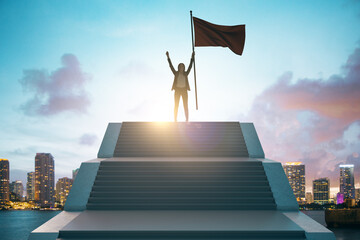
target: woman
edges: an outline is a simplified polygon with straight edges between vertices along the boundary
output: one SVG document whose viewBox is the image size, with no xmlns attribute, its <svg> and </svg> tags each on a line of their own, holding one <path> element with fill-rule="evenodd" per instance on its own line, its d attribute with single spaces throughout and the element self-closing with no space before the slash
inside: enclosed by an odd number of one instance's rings
<svg viewBox="0 0 360 240">
<path fill-rule="evenodd" d="M 189 118 L 188 107 L 188 95 L 187 91 L 191 91 L 190 90 L 188 79 L 188 76 L 191 70 L 194 59 L 194 57 L 195 53 L 193 51 L 190 63 L 187 70 L 185 72 L 185 66 L 182 62 L 178 66 L 178 71 L 175 70 L 173 66 L 169 56 L 169 52 L 167 51 L 166 53 L 167 59 L 169 63 L 170 68 L 174 75 L 174 79 L 173 83 L 172 88 L 171 90 L 175 90 L 174 98 L 175 102 L 174 111 L 174 121 L 177 122 L 177 116 L 179 104 L 180 96 L 182 97 L 186 119 L 187 123 Z"/>
</svg>

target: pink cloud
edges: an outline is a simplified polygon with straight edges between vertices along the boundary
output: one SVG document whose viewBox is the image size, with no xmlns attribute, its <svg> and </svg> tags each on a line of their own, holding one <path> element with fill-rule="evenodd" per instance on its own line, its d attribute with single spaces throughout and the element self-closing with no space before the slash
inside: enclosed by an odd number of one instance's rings
<svg viewBox="0 0 360 240">
<path fill-rule="evenodd" d="M 345 131 L 353 124 L 360 123 L 360 49 L 356 49 L 349 57 L 345 64 L 341 69 L 341 74 L 334 75 L 327 79 L 301 79 L 292 83 L 292 73 L 288 72 L 282 75 L 275 84 L 268 88 L 255 99 L 251 109 L 243 120 L 254 122 L 264 149 L 266 157 L 285 163 L 289 161 L 302 161 L 306 166 L 307 185 L 310 186 L 312 179 L 322 177 L 330 177 L 332 187 L 338 187 L 339 164 L 358 161 L 355 170 L 355 174 L 360 175 L 360 161 L 352 153 L 359 150 L 360 142 L 349 142 L 344 137 Z"/>
<path fill-rule="evenodd" d="M 85 89 L 85 84 L 90 79 L 89 75 L 83 72 L 76 56 L 72 54 L 64 54 L 61 59 L 63 66 L 49 74 L 46 70 L 32 69 L 23 71 L 23 76 L 19 81 L 25 91 L 33 93 L 32 99 L 30 99 L 20 107 L 26 115 L 37 115 L 46 116 L 58 114 L 67 111 L 82 113 L 86 112 L 87 107 L 90 105 L 90 101 Z"/>
<path fill-rule="evenodd" d="M 358 107 L 360 103 L 360 49 L 358 48 L 349 57 L 342 69 L 343 75 L 334 75 L 327 79 L 300 79 L 295 83 L 291 83 L 292 77 L 292 73 L 286 73 L 279 78 L 278 82 L 263 92 L 255 101 L 270 101 L 283 110 L 308 111 L 316 113 L 312 119 L 313 125 L 312 129 L 314 138 L 320 142 L 331 140 L 333 138 L 338 138 L 350 124 L 360 120 L 360 108 Z"/>
</svg>

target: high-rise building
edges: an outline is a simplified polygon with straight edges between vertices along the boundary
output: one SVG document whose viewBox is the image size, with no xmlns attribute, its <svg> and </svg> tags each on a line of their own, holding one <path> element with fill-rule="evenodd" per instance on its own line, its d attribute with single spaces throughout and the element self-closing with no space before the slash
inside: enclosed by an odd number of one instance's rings
<svg viewBox="0 0 360 240">
<path fill-rule="evenodd" d="M 65 177 L 58 179 L 58 180 L 56 184 L 56 201 L 60 203 L 62 205 L 64 205 L 66 201 L 66 199 L 70 191 L 73 181 L 72 179 Z"/>
<path fill-rule="evenodd" d="M 19 180 L 11 182 L 9 186 L 10 188 L 10 192 L 14 193 L 14 196 L 15 194 L 17 200 L 22 201 L 23 201 L 23 195 L 24 189 L 22 181 Z"/>
<path fill-rule="evenodd" d="M 311 192 L 306 192 L 305 199 L 306 199 L 306 203 L 309 204 L 315 202 L 313 200 L 313 196 Z"/>
<path fill-rule="evenodd" d="M 358 201 L 360 200 L 360 188 L 356 188 L 358 189 L 355 189 L 355 200 Z"/>
<path fill-rule="evenodd" d="M 354 165 L 352 164 L 342 164 L 344 165 L 340 165 L 340 193 L 344 194 L 344 199 L 350 198 L 351 199 L 355 199 L 355 195 L 354 176 Z"/>
<path fill-rule="evenodd" d="M 342 193 L 338 192 L 337 195 L 337 199 L 336 203 L 339 204 L 343 204 L 344 202 L 344 195 Z"/>
<path fill-rule="evenodd" d="M 55 183 L 54 174 L 54 160 L 53 156 L 49 153 L 37 153 L 35 157 L 35 200 L 40 207 L 53 207 L 54 201 L 54 193 L 55 195 L 54 188 Z"/>
<path fill-rule="evenodd" d="M 9 185 L 9 163 L 8 159 L 0 159 L 0 203 L 5 203 L 9 201 L 10 194 Z"/>
<path fill-rule="evenodd" d="M 305 199 L 305 165 L 300 162 L 287 162 L 283 167 L 286 175 L 289 181 L 291 187 L 298 202 L 303 202 Z"/>
<path fill-rule="evenodd" d="M 315 179 L 313 182 L 313 194 L 314 202 L 320 204 L 326 204 L 329 202 L 330 194 L 330 180 L 327 178 L 321 178 L 319 179 Z"/>
<path fill-rule="evenodd" d="M 27 174 L 27 185 L 26 183 L 27 199 L 29 201 L 34 201 L 35 199 L 35 172 L 30 172 L 28 173 Z"/>
<path fill-rule="evenodd" d="M 78 167 L 77 169 L 73 170 L 72 173 L 72 180 L 74 181 L 78 173 L 79 169 Z"/>
</svg>

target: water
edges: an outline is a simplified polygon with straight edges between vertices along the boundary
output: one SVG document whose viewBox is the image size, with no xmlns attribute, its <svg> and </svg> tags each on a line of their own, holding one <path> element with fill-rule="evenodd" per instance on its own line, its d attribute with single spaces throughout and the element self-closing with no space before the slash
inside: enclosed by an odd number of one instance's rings
<svg viewBox="0 0 360 240">
<path fill-rule="evenodd" d="M 360 239 L 360 229 L 358 228 L 327 228 L 334 232 L 335 235 L 337 240 L 356 240 Z M 321 224 L 326 227 L 325 218 L 325 212 L 322 210 L 318 210 L 320 211 L 302 211 L 302 212 Z"/>
<path fill-rule="evenodd" d="M 27 240 L 30 233 L 32 231 L 59 213 L 61 211 L 0 211 L 0 240 Z M 360 229 L 348 228 L 330 228 L 335 233 L 337 240 L 353 240 L 360 239 Z M 324 211 L 303 211 L 303 213 L 314 219 L 316 221 L 325 226 L 326 226 L 325 220 L 325 216 Z"/>
<path fill-rule="evenodd" d="M 27 240 L 30 233 L 32 231 L 56 215 L 61 211 L 30 211 L 32 210 L 26 211 L 17 210 L 11 211 L 0 211 L 0 240 Z"/>
</svg>

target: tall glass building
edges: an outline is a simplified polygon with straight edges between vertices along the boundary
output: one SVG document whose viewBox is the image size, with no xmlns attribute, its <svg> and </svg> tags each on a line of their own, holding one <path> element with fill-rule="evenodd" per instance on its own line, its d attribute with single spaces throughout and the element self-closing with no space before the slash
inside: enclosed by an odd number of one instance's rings
<svg viewBox="0 0 360 240">
<path fill-rule="evenodd" d="M 286 175 L 289 181 L 291 187 L 298 202 L 304 202 L 305 200 L 305 165 L 300 162 L 288 162 L 283 165 L 283 167 Z"/>
<path fill-rule="evenodd" d="M 10 194 L 9 185 L 9 163 L 8 159 L 0 159 L 0 203 L 5 203 L 9 201 Z"/>
<path fill-rule="evenodd" d="M 330 180 L 327 178 L 321 178 L 319 179 L 315 179 L 313 182 L 313 198 L 315 203 L 321 204 L 325 204 L 329 203 L 330 195 Z"/>
<path fill-rule="evenodd" d="M 344 199 L 350 198 L 351 199 L 355 199 L 355 195 L 354 176 L 354 165 L 352 164 L 345 164 L 339 166 L 340 168 L 340 194 L 341 192 L 344 196 Z"/>
<path fill-rule="evenodd" d="M 26 183 L 27 199 L 29 201 L 34 201 L 35 199 L 35 172 L 30 172 L 28 173 L 27 174 L 27 185 Z"/>
<path fill-rule="evenodd" d="M 23 198 L 24 187 L 22 181 L 18 180 L 10 183 L 10 192 L 14 194 L 14 199 L 10 199 L 13 201 L 21 201 L 25 200 Z"/>
<path fill-rule="evenodd" d="M 35 157 L 35 201 L 40 207 L 44 207 L 46 208 L 54 206 L 54 194 L 55 196 L 54 187 L 55 183 L 54 172 L 54 160 L 53 156 L 49 153 L 37 153 Z"/>
<path fill-rule="evenodd" d="M 60 205 L 64 205 L 66 201 L 68 195 L 72 186 L 73 180 L 69 178 L 65 177 L 58 179 L 57 183 L 56 184 L 56 191 L 55 197 L 56 195 L 56 200 Z"/>
</svg>

